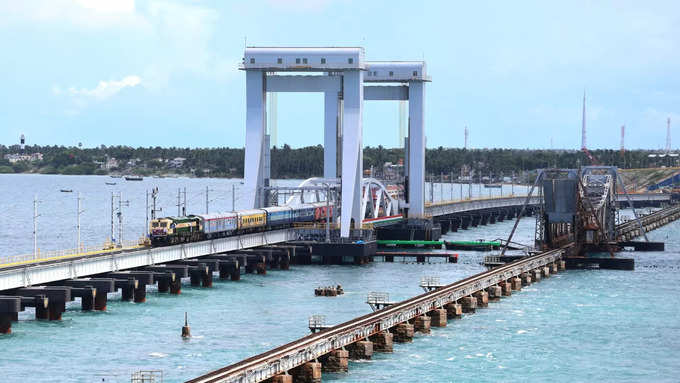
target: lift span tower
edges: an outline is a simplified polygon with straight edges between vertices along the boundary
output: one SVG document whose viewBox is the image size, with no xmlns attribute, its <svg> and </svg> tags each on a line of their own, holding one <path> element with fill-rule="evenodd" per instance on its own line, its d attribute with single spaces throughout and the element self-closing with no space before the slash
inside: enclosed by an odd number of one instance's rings
<svg viewBox="0 0 680 383">
<path fill-rule="evenodd" d="M 424 116 L 425 82 L 429 82 L 424 61 L 402 62 L 366 62 L 364 49 L 360 47 L 321 47 L 311 48 L 289 47 L 246 47 L 241 68 L 246 74 L 246 115 L 245 180 L 247 204 L 253 208 L 263 207 L 266 202 L 265 188 L 269 186 L 269 140 L 267 135 L 266 92 L 320 92 L 324 94 L 324 179 L 337 179 L 338 144 L 341 148 L 340 162 L 341 202 L 342 209 L 341 224 L 341 236 L 348 237 L 352 221 L 359 226 L 362 220 L 361 214 L 363 147 L 363 100 L 409 101 L 409 115 L 407 155 L 407 188 L 408 196 L 404 208 L 408 208 L 408 218 L 422 218 L 424 214 L 425 149 Z M 289 72 L 306 72 L 293 74 Z"/>
</svg>

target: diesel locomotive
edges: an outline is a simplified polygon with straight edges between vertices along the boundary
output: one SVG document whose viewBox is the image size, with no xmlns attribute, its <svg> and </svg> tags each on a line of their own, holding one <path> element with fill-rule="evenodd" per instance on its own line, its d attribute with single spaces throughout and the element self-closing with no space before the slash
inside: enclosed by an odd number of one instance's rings
<svg viewBox="0 0 680 383">
<path fill-rule="evenodd" d="M 152 245 L 157 246 L 176 244 L 230 236 L 241 234 L 289 227 L 296 223 L 304 223 L 325 222 L 329 216 L 332 221 L 336 213 L 333 205 L 327 206 L 325 202 L 304 204 L 294 208 L 280 206 L 231 212 L 191 215 L 184 217 L 167 217 L 155 219 L 150 222 L 149 235 Z"/>
</svg>

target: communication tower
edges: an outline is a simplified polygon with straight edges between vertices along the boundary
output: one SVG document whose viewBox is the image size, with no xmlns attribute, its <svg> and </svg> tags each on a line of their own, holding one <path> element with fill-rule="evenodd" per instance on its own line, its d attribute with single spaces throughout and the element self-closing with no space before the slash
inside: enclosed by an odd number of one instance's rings
<svg viewBox="0 0 680 383">
<path fill-rule="evenodd" d="M 21 151 L 23 151 L 25 147 L 25 138 L 24 134 L 21 134 L 20 137 L 20 147 Z"/>
<path fill-rule="evenodd" d="M 467 126 L 465 126 L 464 133 L 464 148 L 467 149 L 468 149 L 469 139 L 469 131 Z"/>
</svg>

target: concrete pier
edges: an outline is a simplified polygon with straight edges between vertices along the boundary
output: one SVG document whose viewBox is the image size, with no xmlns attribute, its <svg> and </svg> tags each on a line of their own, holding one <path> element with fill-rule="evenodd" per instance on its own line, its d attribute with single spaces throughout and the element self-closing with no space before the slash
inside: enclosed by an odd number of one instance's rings
<svg viewBox="0 0 680 383">
<path fill-rule="evenodd" d="M 489 297 L 489 293 L 483 290 L 478 291 L 473 293 L 473 297 L 477 299 L 477 307 L 484 308 L 484 307 L 488 307 Z"/>
<path fill-rule="evenodd" d="M 331 351 L 331 352 L 321 357 L 320 360 L 322 367 L 323 372 L 348 372 L 349 351 L 342 349 Z"/>
<path fill-rule="evenodd" d="M 107 277 L 119 279 L 136 280 L 137 284 L 133 288 L 132 297 L 129 296 L 130 292 L 126 292 L 125 287 L 123 290 L 123 300 L 130 300 L 130 297 L 136 303 L 144 303 L 146 300 L 146 285 L 151 285 L 155 284 L 154 277 L 154 272 L 144 271 L 123 271 L 108 273 Z"/>
<path fill-rule="evenodd" d="M 515 278 L 511 278 L 510 282 L 511 284 L 511 288 L 513 291 L 517 291 L 521 290 L 522 286 L 522 282 L 521 278 L 517 277 L 513 277 Z"/>
<path fill-rule="evenodd" d="M 388 331 L 384 331 L 370 336 L 369 338 L 373 345 L 373 351 L 380 352 L 393 352 L 393 339 L 394 335 Z"/>
<path fill-rule="evenodd" d="M 447 325 L 447 310 L 445 309 L 437 309 L 430 311 L 428 314 L 431 320 L 431 326 L 436 327 L 446 327 Z"/>
<path fill-rule="evenodd" d="M 92 287 L 96 289 L 97 293 L 94 298 L 94 310 L 101 311 L 105 311 L 107 307 L 107 294 L 115 292 L 116 288 L 114 279 L 110 278 L 82 278 L 78 279 L 73 279 L 59 282 L 67 286 L 78 287 Z"/>
<path fill-rule="evenodd" d="M 542 276 L 542 271 L 539 269 L 532 269 L 530 273 L 531 279 L 536 282 L 540 281 Z"/>
<path fill-rule="evenodd" d="M 458 319 L 462 318 L 462 305 L 458 303 L 449 303 L 444 306 L 447 311 L 447 319 Z"/>
<path fill-rule="evenodd" d="M 413 319 L 413 323 L 414 331 L 421 332 L 419 333 L 429 334 L 431 331 L 431 319 L 429 316 L 425 315 L 421 315 Z"/>
<path fill-rule="evenodd" d="M 393 340 L 399 343 L 412 342 L 414 334 L 414 325 L 407 323 L 400 323 L 390 329 L 390 331 L 394 335 Z"/>
<path fill-rule="evenodd" d="M 522 286 L 524 287 L 529 286 L 532 282 L 532 278 L 530 274 L 531 273 L 524 273 L 520 274 L 520 277 L 522 282 Z"/>
<path fill-rule="evenodd" d="M 293 383 L 293 376 L 286 373 L 287 374 L 280 374 L 273 377 L 264 381 L 266 383 Z"/>
<path fill-rule="evenodd" d="M 36 287 L 21 288 L 14 291 L 16 295 L 24 297 L 31 297 L 42 296 L 47 297 L 48 301 L 47 307 L 40 305 L 36 305 L 36 319 L 51 320 L 61 320 L 62 314 L 66 309 L 65 307 L 66 303 L 73 300 L 71 293 L 71 287 L 53 286 L 38 286 Z"/>
<path fill-rule="evenodd" d="M 21 303 L 21 297 L 15 296 L 0 296 L 0 334 L 10 334 L 12 321 L 18 319 L 18 313 L 23 310 Z M 45 306 L 48 304 L 45 302 Z"/>
<path fill-rule="evenodd" d="M 321 383 L 322 369 L 321 363 L 317 362 L 307 362 L 300 366 L 290 370 L 289 372 L 293 377 L 293 381 L 296 383 Z"/>
<path fill-rule="evenodd" d="M 512 292 L 512 286 L 510 282 L 504 281 L 502 282 L 500 282 L 499 285 L 501 287 L 502 291 L 502 296 L 511 296 Z"/>
<path fill-rule="evenodd" d="M 353 360 L 371 360 L 373 353 L 373 342 L 368 340 L 364 340 L 362 341 L 358 341 L 348 346 L 347 349 L 349 353 L 349 358 Z"/>
<path fill-rule="evenodd" d="M 477 299 L 471 296 L 467 296 L 462 298 L 461 299 L 462 309 L 463 313 L 473 313 L 476 311 L 477 305 Z"/>
<path fill-rule="evenodd" d="M 496 285 L 497 286 L 491 286 L 487 288 L 488 296 L 489 297 L 489 301 L 499 301 L 502 295 L 502 291 L 501 287 Z"/>
<path fill-rule="evenodd" d="M 546 278 L 550 276 L 550 268 L 547 266 L 543 266 L 541 272 L 542 270 L 542 276 Z"/>
<path fill-rule="evenodd" d="M 97 294 L 97 289 L 88 285 L 87 287 L 72 287 L 71 290 L 72 297 L 77 297 L 81 298 L 81 311 L 91 311 L 94 309 L 96 296 Z"/>
</svg>

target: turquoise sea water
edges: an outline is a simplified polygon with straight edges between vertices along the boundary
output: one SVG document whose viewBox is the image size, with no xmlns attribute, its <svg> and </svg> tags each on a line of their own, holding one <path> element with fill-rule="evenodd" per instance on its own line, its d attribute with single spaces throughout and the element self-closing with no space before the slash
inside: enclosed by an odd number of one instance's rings
<svg viewBox="0 0 680 383">
<path fill-rule="evenodd" d="M 421 276 L 438 275 L 443 282 L 451 282 L 484 270 L 479 264 L 484 254 L 460 252 L 459 264 L 439 262 L 427 264 L 377 262 L 366 266 L 294 266 L 288 271 L 270 271 L 264 276 L 247 274 L 238 282 L 216 282 L 211 289 L 185 287 L 179 296 L 150 292 L 144 305 L 120 301 L 118 297 L 109 296 L 108 312 L 81 312 L 78 301 L 70 305 L 61 322 L 35 321 L 33 311 L 22 313 L 10 336 L 0 336 L 2 382 L 129 382 L 131 372 L 143 369 L 163 370 L 165 382 L 181 382 L 308 334 L 307 321 L 311 314 L 325 314 L 329 323 L 338 323 L 371 311 L 364 299 L 369 291 L 387 291 L 395 301 L 422 293 L 418 285 Z M 434 328 L 430 335 L 418 335 L 410 344 L 396 344 L 393 354 L 376 354 L 370 362 L 350 362 L 349 374 L 324 374 L 324 381 L 349 382 L 550 381 L 677 381 L 680 374 L 680 307 L 677 302 L 680 291 L 680 223 L 675 222 L 650 234 L 650 240 L 666 241 L 666 253 L 621 253 L 636 258 L 636 271 L 590 270 L 564 272 L 535 284 L 460 320 L 449 321 L 447 328 Z M 448 239 L 492 239 L 506 236 L 514 223 L 508 221 L 447 235 Z M 343 284 L 347 294 L 337 297 L 313 297 L 316 285 Z M 534 218 L 522 219 L 515 240 L 529 244 L 534 236 Z M 180 336 L 184 312 L 188 312 L 193 338 L 184 342 Z"/>
</svg>

